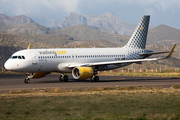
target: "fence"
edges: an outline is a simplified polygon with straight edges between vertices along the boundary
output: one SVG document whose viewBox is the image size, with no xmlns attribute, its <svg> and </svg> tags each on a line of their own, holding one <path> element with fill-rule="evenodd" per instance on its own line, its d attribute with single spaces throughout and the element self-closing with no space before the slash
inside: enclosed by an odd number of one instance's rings
<svg viewBox="0 0 180 120">
<path fill-rule="evenodd" d="M 126 72 L 130 73 L 130 72 L 132 73 L 135 72 L 133 73 L 138 72 L 160 72 L 165 71 L 174 72 L 172 71 L 178 72 L 179 70 L 179 68 L 170 69 L 166 69 L 162 70 L 162 68 L 158 68 L 160 69 L 157 68 L 155 69 L 118 69 L 114 70 L 102 71 L 98 71 L 98 73 L 102 72 L 106 73 L 107 72 L 111 73 L 115 72 L 119 72 L 123 73 Z"/>
</svg>

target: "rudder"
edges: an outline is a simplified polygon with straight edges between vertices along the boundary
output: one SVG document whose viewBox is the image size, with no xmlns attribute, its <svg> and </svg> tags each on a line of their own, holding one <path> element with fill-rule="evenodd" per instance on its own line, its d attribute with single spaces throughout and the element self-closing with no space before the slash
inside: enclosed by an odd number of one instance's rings
<svg viewBox="0 0 180 120">
<path fill-rule="evenodd" d="M 125 46 L 125 47 L 130 48 L 141 49 L 145 49 L 147 37 L 148 30 L 150 17 L 148 14 L 147 16 L 143 16 L 141 20 L 137 26 L 134 32 L 128 42 Z"/>
</svg>

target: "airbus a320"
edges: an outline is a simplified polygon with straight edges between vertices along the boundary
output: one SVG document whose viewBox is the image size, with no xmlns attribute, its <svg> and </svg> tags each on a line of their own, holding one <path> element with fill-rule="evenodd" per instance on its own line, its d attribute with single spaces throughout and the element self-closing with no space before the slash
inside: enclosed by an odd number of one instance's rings
<svg viewBox="0 0 180 120">
<path fill-rule="evenodd" d="M 154 61 L 169 58 L 172 54 L 176 45 L 174 45 L 171 51 L 158 52 L 154 52 L 151 50 L 145 49 L 147 37 L 149 22 L 150 16 L 143 16 L 142 18 L 128 42 L 124 47 L 120 48 L 74 48 L 70 49 L 65 48 L 41 49 L 30 49 L 32 45 L 29 45 L 28 49 L 22 50 L 16 52 L 6 61 L 4 65 L 7 70 L 20 72 L 24 72 L 29 73 L 23 82 L 30 83 L 30 79 L 41 78 L 52 72 L 56 72 L 60 73 L 59 80 L 60 81 L 68 82 L 68 76 L 64 73 L 71 73 L 74 78 L 79 80 L 86 79 L 90 78 L 90 81 L 95 82 L 99 81 L 99 77 L 97 75 L 98 71 L 110 70 L 115 69 L 129 65 L 133 63 L 139 63 L 147 61 Z M 161 54 L 164 53 L 169 53 L 166 57 L 153 58 L 146 58 L 154 54 Z"/>
</svg>

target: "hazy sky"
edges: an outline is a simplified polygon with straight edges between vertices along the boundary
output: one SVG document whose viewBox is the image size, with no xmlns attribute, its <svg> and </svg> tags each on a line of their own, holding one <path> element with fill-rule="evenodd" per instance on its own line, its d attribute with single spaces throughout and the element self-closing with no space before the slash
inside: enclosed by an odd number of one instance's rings
<svg viewBox="0 0 180 120">
<path fill-rule="evenodd" d="M 83 15 L 98 15 L 96 16 L 103 14 L 107 12 L 112 12 L 123 19 L 124 20 L 130 23 L 137 24 L 140 20 L 143 15 L 151 15 L 150 25 L 151 24 L 155 26 L 162 24 L 166 24 L 166 25 L 180 29 L 180 0 L 0 0 L 0 14 L 5 14 L 9 16 L 22 15 L 22 14 L 27 16 L 31 18 L 36 22 L 42 25 L 46 25 L 46 20 L 59 20 L 59 22 L 65 17 L 66 17 L 72 12 L 74 12 Z"/>
</svg>

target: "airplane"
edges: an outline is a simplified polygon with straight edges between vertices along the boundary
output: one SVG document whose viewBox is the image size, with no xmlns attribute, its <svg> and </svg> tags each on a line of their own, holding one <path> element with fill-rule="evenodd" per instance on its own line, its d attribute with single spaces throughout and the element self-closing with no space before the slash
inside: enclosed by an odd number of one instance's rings
<svg viewBox="0 0 180 120">
<path fill-rule="evenodd" d="M 52 72 L 56 72 L 60 73 L 59 81 L 68 82 L 68 76 L 64 73 L 72 73 L 73 78 L 81 80 L 90 78 L 90 82 L 98 82 L 99 78 L 97 75 L 99 71 L 110 70 L 115 69 L 129 65 L 133 63 L 141 64 L 143 62 L 149 61 L 153 61 L 165 59 L 171 57 L 176 45 L 176 43 L 170 51 L 153 52 L 152 50 L 145 49 L 149 25 L 150 15 L 144 15 L 140 21 L 131 37 L 128 42 L 124 47 L 118 48 L 62 48 L 40 49 L 31 49 L 31 43 L 27 49 L 18 51 L 13 54 L 5 63 L 4 66 L 7 70 L 19 72 L 24 72 L 28 73 L 24 81 L 26 83 L 30 83 L 30 79 L 35 79 L 43 77 Z M 155 54 L 161 54 L 164 53 L 169 53 L 166 57 L 151 58 L 146 58 Z"/>
</svg>

